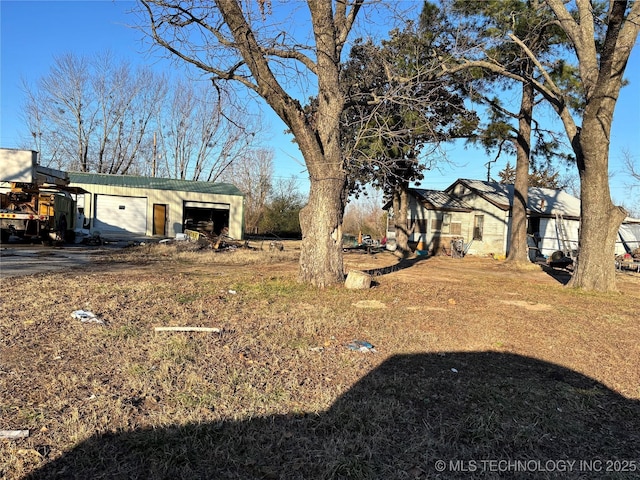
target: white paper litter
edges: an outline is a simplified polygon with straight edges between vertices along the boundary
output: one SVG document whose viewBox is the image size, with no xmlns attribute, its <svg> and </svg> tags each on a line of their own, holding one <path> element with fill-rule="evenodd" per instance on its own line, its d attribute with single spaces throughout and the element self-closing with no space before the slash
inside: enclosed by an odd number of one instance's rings
<svg viewBox="0 0 640 480">
<path fill-rule="evenodd" d="M 72 318 L 78 319 L 82 322 L 87 323 L 92 323 L 105 324 L 102 320 L 96 317 L 96 315 L 91 312 L 82 310 L 77 310 L 71 313 Z"/>
</svg>

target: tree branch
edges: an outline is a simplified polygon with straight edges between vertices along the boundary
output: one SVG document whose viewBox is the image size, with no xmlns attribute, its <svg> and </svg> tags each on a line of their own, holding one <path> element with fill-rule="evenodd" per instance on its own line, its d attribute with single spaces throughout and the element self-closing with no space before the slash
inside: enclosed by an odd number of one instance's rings
<svg viewBox="0 0 640 480">
<path fill-rule="evenodd" d="M 215 68 L 203 62 L 192 56 L 187 55 L 173 46 L 167 41 L 162 36 L 158 31 L 158 27 L 164 22 L 157 20 L 151 8 L 150 3 L 146 0 L 141 0 L 141 3 L 145 8 L 148 14 L 150 22 L 151 35 L 153 39 L 157 44 L 184 61 L 197 67 L 205 71 L 213 74 L 218 78 L 228 80 L 237 80 L 252 90 L 257 91 L 257 85 L 251 82 L 245 77 L 234 73 L 241 65 L 241 63 L 235 65 L 229 70 L 223 70 Z M 227 46 L 231 45 L 229 42 L 225 41 Z M 220 40 L 220 35 L 215 36 Z M 212 31 L 209 27 L 208 31 Z M 190 15 L 190 12 L 185 12 Z"/>
<path fill-rule="evenodd" d="M 286 59 L 293 59 L 298 61 L 301 63 L 313 73 L 317 75 L 317 66 L 312 59 L 307 56 L 296 50 L 284 50 L 273 47 L 266 47 L 262 49 L 264 55 Z"/>
</svg>

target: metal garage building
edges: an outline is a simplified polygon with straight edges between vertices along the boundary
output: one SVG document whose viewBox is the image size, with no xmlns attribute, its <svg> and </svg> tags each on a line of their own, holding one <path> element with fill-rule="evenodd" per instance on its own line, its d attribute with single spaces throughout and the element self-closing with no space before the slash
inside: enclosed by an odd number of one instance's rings
<svg viewBox="0 0 640 480">
<path fill-rule="evenodd" d="M 80 187 L 90 193 L 77 196 L 78 208 L 84 208 L 84 214 L 92 231 L 97 231 L 105 237 L 157 236 L 172 237 L 188 228 L 218 234 L 227 226 L 229 237 L 243 239 L 243 193 L 232 184 L 154 178 L 124 175 L 117 175 L 82 173 L 69 173 L 72 187 Z"/>
</svg>

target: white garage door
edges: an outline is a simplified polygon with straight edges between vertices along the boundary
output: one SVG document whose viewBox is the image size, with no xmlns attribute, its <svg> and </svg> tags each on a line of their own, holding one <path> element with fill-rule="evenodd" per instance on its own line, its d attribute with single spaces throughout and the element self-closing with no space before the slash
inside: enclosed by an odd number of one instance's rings
<svg viewBox="0 0 640 480">
<path fill-rule="evenodd" d="M 147 198 L 143 197 L 131 197 L 104 195 L 96 195 L 95 210 L 94 229 L 104 234 L 122 234 L 145 235 L 147 223 Z"/>
</svg>

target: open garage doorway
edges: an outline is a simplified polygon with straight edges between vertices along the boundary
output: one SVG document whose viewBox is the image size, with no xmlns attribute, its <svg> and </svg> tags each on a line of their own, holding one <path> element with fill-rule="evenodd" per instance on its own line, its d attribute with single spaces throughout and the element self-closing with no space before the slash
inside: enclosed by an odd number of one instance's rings
<svg viewBox="0 0 640 480">
<path fill-rule="evenodd" d="M 228 228 L 229 224 L 229 219 L 230 205 L 228 204 L 201 202 L 185 201 L 183 211 L 183 221 L 184 229 L 194 230 L 208 234 L 219 235 L 224 228 Z"/>
</svg>

